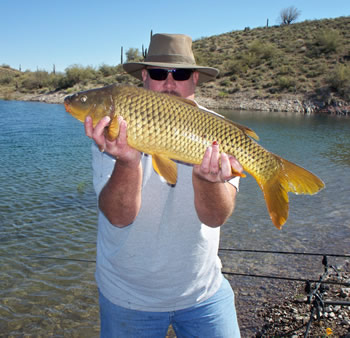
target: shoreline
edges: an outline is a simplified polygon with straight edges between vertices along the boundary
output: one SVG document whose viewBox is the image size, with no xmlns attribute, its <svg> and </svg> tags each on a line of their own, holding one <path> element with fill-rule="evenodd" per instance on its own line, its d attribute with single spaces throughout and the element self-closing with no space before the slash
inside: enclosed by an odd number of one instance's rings
<svg viewBox="0 0 350 338">
<path fill-rule="evenodd" d="M 253 93 L 240 93 L 225 97 L 216 97 L 211 93 L 206 93 L 200 89 L 196 95 L 196 101 L 209 109 L 218 110 L 258 111 L 265 112 L 282 112 L 302 114 L 322 114 L 342 116 L 346 117 L 350 116 L 350 102 L 346 102 L 342 100 L 333 100 L 328 104 L 319 100 L 305 99 L 299 95 L 286 95 L 278 99 L 264 98 L 256 98 Z M 64 91 L 58 91 L 49 93 L 37 94 L 35 93 L 27 94 L 16 92 L 7 94 L 3 99 L 11 100 L 24 101 L 39 102 L 51 104 L 63 104 L 64 98 L 69 94 Z"/>
</svg>

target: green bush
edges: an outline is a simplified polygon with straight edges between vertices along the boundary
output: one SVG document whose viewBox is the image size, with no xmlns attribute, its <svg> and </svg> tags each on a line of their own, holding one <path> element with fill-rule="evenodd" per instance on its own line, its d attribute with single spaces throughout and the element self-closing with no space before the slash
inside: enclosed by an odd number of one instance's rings
<svg viewBox="0 0 350 338">
<path fill-rule="evenodd" d="M 317 33 L 313 40 L 309 41 L 307 44 L 308 51 L 306 55 L 312 58 L 315 57 L 319 57 L 323 54 L 328 54 L 336 52 L 342 45 L 342 38 L 340 34 L 337 30 L 331 29 L 323 29 Z"/>
<path fill-rule="evenodd" d="M 328 82 L 331 88 L 336 91 L 342 96 L 349 101 L 350 97 L 350 65 L 340 64 L 339 64 L 328 78 Z"/>
<path fill-rule="evenodd" d="M 126 62 L 137 62 L 142 61 L 143 57 L 140 52 L 137 48 L 129 48 L 127 52 L 126 50 Z"/>
<path fill-rule="evenodd" d="M 232 84 L 231 81 L 229 79 L 225 79 L 221 81 L 220 80 L 220 85 L 226 87 L 232 86 L 230 85 Z"/>
<path fill-rule="evenodd" d="M 25 73 L 23 77 L 22 78 L 22 88 L 26 89 L 27 90 L 35 90 L 48 87 L 50 81 L 50 77 L 49 72 L 41 70 L 37 70 L 39 71 Z"/>
<path fill-rule="evenodd" d="M 69 87 L 65 74 L 61 73 L 56 73 L 58 74 L 50 74 L 49 86 L 52 90 L 57 89 L 57 90 L 61 89 L 65 89 Z"/>
<path fill-rule="evenodd" d="M 8 85 L 12 83 L 13 81 L 13 76 L 9 75 L 11 74 L 5 73 L 0 73 L 0 85 Z"/>
<path fill-rule="evenodd" d="M 239 75 L 244 74 L 247 72 L 248 68 L 247 64 L 241 60 L 234 60 L 230 62 L 228 62 L 226 63 L 225 68 L 226 70 L 225 75 Z"/>
<path fill-rule="evenodd" d="M 89 66 L 87 67 L 83 67 L 79 65 L 74 65 L 65 69 L 66 74 L 65 85 L 68 85 L 68 87 L 72 87 L 76 84 L 82 83 L 85 84 L 90 80 L 96 79 L 97 74 L 93 67 Z"/>
<path fill-rule="evenodd" d="M 99 73 L 101 73 L 103 77 L 107 77 L 109 76 L 116 75 L 118 72 L 118 67 L 116 66 L 111 66 L 104 64 L 102 64 L 99 68 Z"/>
<path fill-rule="evenodd" d="M 291 66 L 287 65 L 282 65 L 279 67 L 278 74 L 281 75 L 289 75 L 294 73 L 294 72 Z"/>
<path fill-rule="evenodd" d="M 255 40 L 249 45 L 247 50 L 243 52 L 238 55 L 237 60 L 239 60 L 239 64 L 232 64 L 236 67 L 239 66 L 242 70 L 246 67 L 251 68 L 257 67 L 265 62 L 270 62 L 278 55 L 277 50 L 274 44 L 268 42 L 264 42 L 259 40 Z"/>
<path fill-rule="evenodd" d="M 295 78 L 288 76 L 278 76 L 277 79 L 276 84 L 279 90 L 282 91 L 284 90 L 291 91 L 295 88 L 296 84 L 296 82 Z"/>
<path fill-rule="evenodd" d="M 275 55 L 277 51 L 275 45 L 271 43 L 265 41 L 255 40 L 250 44 L 248 48 L 250 52 L 254 54 L 258 57 L 262 59 L 267 60 L 271 58 Z"/>
<path fill-rule="evenodd" d="M 324 29 L 317 34 L 315 39 L 315 43 L 321 52 L 326 53 L 336 52 L 337 50 L 340 46 L 342 42 L 341 36 L 337 30 L 328 29 Z"/>
</svg>

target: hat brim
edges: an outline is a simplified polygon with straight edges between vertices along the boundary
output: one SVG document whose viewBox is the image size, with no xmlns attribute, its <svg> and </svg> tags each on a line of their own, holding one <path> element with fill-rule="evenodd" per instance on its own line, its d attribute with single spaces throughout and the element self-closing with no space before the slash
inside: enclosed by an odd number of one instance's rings
<svg viewBox="0 0 350 338">
<path fill-rule="evenodd" d="M 153 62 L 131 62 L 123 64 L 124 70 L 131 75 L 142 81 L 142 70 L 147 66 L 167 68 L 173 68 L 192 69 L 198 71 L 199 74 L 198 83 L 199 84 L 213 80 L 219 74 L 219 70 L 215 68 L 199 66 L 191 64 L 184 64 Z"/>
</svg>

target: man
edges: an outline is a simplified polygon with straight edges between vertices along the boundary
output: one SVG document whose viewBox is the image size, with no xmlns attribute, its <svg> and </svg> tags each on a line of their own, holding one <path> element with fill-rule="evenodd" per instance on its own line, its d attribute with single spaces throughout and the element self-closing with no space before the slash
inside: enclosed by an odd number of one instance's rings
<svg viewBox="0 0 350 338">
<path fill-rule="evenodd" d="M 106 140 L 103 131 L 110 121 L 106 116 L 93 129 L 91 118 L 85 120 L 86 134 L 96 142 L 92 147 L 94 178 L 94 186 L 98 197 L 99 217 L 96 278 L 100 297 L 101 337 L 164 337 L 171 323 L 178 337 L 240 337 L 232 290 L 228 282 L 221 274 L 221 263 L 218 254 L 220 227 L 233 213 L 239 178 L 232 177 L 232 171 L 240 173 L 243 169 L 236 159 L 225 154 L 219 154 L 219 145 L 215 142 L 206 150 L 201 165 L 191 166 L 178 162 L 178 180 L 175 186 L 169 185 L 153 171 L 151 157 L 127 146 L 127 123 L 119 116 L 120 130 L 119 137 L 114 141 Z M 218 72 L 215 68 L 197 66 L 192 51 L 192 41 L 188 36 L 173 34 L 157 34 L 152 37 L 145 62 L 123 64 L 124 70 L 143 81 L 144 87 L 151 90 L 173 94 L 193 101 L 196 85 L 214 78 Z"/>
</svg>

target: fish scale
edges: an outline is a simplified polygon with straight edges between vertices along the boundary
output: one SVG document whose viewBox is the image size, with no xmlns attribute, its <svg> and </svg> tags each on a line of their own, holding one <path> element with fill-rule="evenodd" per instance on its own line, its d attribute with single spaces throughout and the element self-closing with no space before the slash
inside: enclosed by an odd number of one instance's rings
<svg viewBox="0 0 350 338">
<path fill-rule="evenodd" d="M 131 86 L 124 86 L 112 85 L 105 87 L 78 93 L 66 98 L 65 103 L 66 110 L 80 121 L 84 121 L 87 115 L 92 116 L 94 127 L 104 115 L 109 115 L 112 119 L 107 133 L 110 138 L 117 138 L 119 130 L 117 116 L 121 115 L 127 123 L 128 128 L 127 132 L 129 145 L 140 151 L 152 155 L 153 166 L 157 173 L 164 177 L 171 184 L 176 184 L 177 172 L 173 159 L 191 164 L 200 164 L 206 150 L 214 141 L 218 141 L 220 151 L 233 156 L 240 162 L 244 170 L 254 177 L 262 190 L 270 216 L 274 225 L 280 229 L 287 219 L 289 208 L 288 192 L 299 194 L 315 194 L 324 187 L 324 183 L 316 176 L 307 170 L 276 155 L 265 149 L 252 139 L 258 137 L 250 128 L 240 125 L 217 114 L 202 110 L 192 101 L 169 95 Z"/>
</svg>

